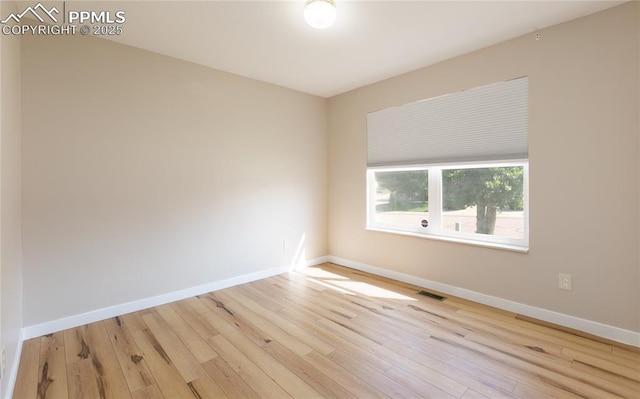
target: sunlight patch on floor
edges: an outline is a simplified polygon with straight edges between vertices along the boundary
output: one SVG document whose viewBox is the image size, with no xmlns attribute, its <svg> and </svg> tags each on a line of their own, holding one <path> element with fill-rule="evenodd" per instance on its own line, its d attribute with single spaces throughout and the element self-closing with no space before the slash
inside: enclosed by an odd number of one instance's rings
<svg viewBox="0 0 640 399">
<path fill-rule="evenodd" d="M 393 291 L 389 290 L 366 283 L 362 282 L 348 281 L 334 281 L 332 283 L 338 286 L 360 294 L 372 297 L 391 299 L 407 300 L 412 301 L 416 301 L 416 299 L 397 293 Z"/>
<path fill-rule="evenodd" d="M 369 297 L 415 301 L 416 299 L 369 283 L 353 281 L 342 275 L 330 272 L 319 267 L 312 267 L 299 270 L 295 274 L 305 277 L 307 281 L 311 282 L 336 291 L 349 295 L 363 295 Z"/>
<path fill-rule="evenodd" d="M 312 277 L 324 279 L 341 280 L 348 280 L 348 278 L 334 273 L 329 272 L 319 268 L 311 267 L 300 271 L 301 274 Z"/>
<path fill-rule="evenodd" d="M 308 278 L 307 280 L 311 282 L 315 283 L 327 288 L 343 293 L 349 295 L 357 295 L 355 292 L 349 291 L 338 286 L 337 286 L 332 282 L 327 282 L 313 278 Z"/>
</svg>

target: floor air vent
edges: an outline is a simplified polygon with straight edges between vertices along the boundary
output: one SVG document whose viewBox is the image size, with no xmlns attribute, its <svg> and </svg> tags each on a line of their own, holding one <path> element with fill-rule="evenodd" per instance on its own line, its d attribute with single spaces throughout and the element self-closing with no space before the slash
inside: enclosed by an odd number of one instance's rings
<svg viewBox="0 0 640 399">
<path fill-rule="evenodd" d="M 427 296 L 427 297 L 438 300 L 439 301 L 446 299 L 445 297 L 429 292 L 423 290 L 418 292 L 419 295 Z"/>
</svg>

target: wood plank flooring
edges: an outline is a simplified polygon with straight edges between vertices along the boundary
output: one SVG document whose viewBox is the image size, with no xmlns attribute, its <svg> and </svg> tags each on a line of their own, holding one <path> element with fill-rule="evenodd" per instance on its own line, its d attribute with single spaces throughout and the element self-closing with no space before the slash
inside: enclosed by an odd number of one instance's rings
<svg viewBox="0 0 640 399">
<path fill-rule="evenodd" d="M 464 398 L 640 398 L 640 350 L 532 320 L 518 315 L 451 297 L 441 301 L 417 294 L 420 288 L 328 264 L 274 277 L 25 341 L 14 395 L 14 399 L 166 398 Z"/>
</svg>

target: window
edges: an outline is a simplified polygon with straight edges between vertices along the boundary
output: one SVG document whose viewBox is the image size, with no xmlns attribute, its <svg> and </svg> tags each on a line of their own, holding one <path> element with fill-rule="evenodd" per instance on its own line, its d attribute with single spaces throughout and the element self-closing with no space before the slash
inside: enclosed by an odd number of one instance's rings
<svg viewBox="0 0 640 399">
<path fill-rule="evenodd" d="M 528 81 L 525 77 L 375 112 L 367 115 L 368 165 L 367 179 L 368 195 L 368 228 L 519 250 L 527 250 L 528 244 Z"/>
<path fill-rule="evenodd" d="M 528 215 L 527 180 L 528 162 L 523 162 L 416 167 L 412 168 L 373 168 L 368 171 L 369 202 L 368 227 L 372 229 L 422 235 L 473 243 L 483 243 L 525 250 L 528 242 Z"/>
</svg>

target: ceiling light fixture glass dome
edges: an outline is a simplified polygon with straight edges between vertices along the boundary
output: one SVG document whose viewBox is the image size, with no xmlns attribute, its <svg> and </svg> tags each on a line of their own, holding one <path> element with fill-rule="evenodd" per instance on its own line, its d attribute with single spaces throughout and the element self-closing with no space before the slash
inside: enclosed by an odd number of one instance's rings
<svg viewBox="0 0 640 399">
<path fill-rule="evenodd" d="M 323 29 L 328 27 L 333 24 L 336 18 L 336 8 L 333 0 L 307 0 L 305 5 L 304 16 L 307 23 L 311 26 L 318 29 Z"/>
</svg>

